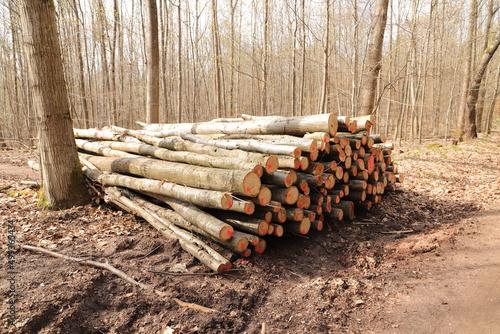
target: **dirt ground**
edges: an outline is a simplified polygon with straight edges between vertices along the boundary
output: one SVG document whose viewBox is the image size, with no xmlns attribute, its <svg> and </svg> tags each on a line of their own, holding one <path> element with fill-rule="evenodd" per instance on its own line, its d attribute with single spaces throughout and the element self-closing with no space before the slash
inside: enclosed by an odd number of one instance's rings
<svg viewBox="0 0 500 334">
<path fill-rule="evenodd" d="M 498 131 L 489 136 L 450 147 L 438 139 L 415 145 L 404 144 L 396 148 L 394 158 L 405 177 L 405 183 L 394 192 L 384 195 L 384 200 L 367 213 L 359 214 L 354 221 L 327 225 L 322 232 L 312 232 L 306 237 L 291 235 L 269 239 L 266 252 L 243 260 L 226 252 L 238 270 L 222 275 L 215 275 L 183 251 L 177 243 L 163 238 L 151 227 L 141 220 L 101 202 L 60 212 L 36 208 L 38 187 L 22 181 L 39 180 L 39 174 L 26 167 L 27 160 L 37 158 L 34 151 L 0 150 L 0 214 L 2 249 L 0 277 L 0 332 L 13 333 L 383 333 L 500 333 L 500 156 L 500 135 Z M 132 285 L 104 270 L 20 249 L 8 259 L 9 241 L 15 245 L 30 244 L 72 256 L 109 263 L 141 282 L 164 292 L 164 297 Z M 214 309 L 208 313 L 178 305 L 173 298 Z M 10 314 L 17 317 L 12 325 Z"/>
</svg>

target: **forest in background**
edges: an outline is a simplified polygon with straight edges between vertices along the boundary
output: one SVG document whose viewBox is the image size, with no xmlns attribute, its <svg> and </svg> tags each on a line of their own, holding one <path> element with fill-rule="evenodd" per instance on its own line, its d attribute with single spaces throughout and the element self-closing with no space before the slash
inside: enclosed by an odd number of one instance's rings
<svg viewBox="0 0 500 334">
<path fill-rule="evenodd" d="M 205 121 L 217 117 L 235 117 L 241 114 L 290 116 L 331 112 L 340 115 L 356 116 L 359 111 L 359 93 L 366 60 L 375 0 L 282 0 L 173 0 L 157 2 L 160 52 L 160 121 L 172 123 Z M 456 134 L 465 85 L 476 68 L 483 52 L 499 27 L 498 3 L 492 0 L 392 0 L 389 4 L 376 102 L 377 130 L 385 133 L 393 139 L 419 139 L 430 136 L 447 137 Z M 120 1 L 116 0 L 56 0 L 60 42 L 75 127 L 101 127 L 112 124 L 134 128 L 135 121 L 146 119 L 146 32 L 148 28 L 145 0 Z M 23 49 L 17 0 L 4 0 L 0 6 L 0 138 L 19 139 L 36 137 L 36 114 L 31 101 L 26 62 Z M 478 130 L 484 132 L 490 124 L 499 97 L 500 59 L 497 54 L 489 64 L 480 90 L 477 108 Z M 472 45 L 472 60 L 467 53 L 468 45 Z"/>
</svg>

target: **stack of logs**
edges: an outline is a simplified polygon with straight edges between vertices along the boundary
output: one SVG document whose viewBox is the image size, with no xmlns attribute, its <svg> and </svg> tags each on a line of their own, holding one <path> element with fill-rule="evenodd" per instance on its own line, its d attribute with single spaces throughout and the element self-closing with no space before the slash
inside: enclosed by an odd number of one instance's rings
<svg viewBox="0 0 500 334">
<path fill-rule="evenodd" d="M 322 231 L 324 223 L 354 219 L 355 210 L 370 210 L 373 204 L 380 202 L 385 191 L 394 190 L 401 177 L 391 159 L 392 144 L 386 143 L 386 136 L 382 134 L 369 135 L 374 120 L 372 116 L 354 117 L 337 117 L 334 113 L 294 117 L 256 117 L 243 114 L 241 118 L 217 119 L 209 122 L 177 124 L 142 124 L 144 130 L 132 130 L 115 127 L 103 129 L 75 129 L 74 133 L 85 173 L 106 200 L 142 217 L 167 237 L 178 239 L 181 246 L 213 270 L 219 272 L 231 269 L 231 263 L 203 240 L 208 238 L 247 258 L 254 251 L 261 254 L 273 237 L 282 237 L 285 232 L 305 235 L 312 229 Z"/>
</svg>

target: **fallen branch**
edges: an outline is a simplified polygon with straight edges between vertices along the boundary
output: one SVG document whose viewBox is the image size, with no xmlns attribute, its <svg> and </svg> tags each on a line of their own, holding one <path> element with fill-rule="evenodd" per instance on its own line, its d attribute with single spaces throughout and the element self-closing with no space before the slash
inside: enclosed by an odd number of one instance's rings
<svg viewBox="0 0 500 334">
<path fill-rule="evenodd" d="M 90 260 L 86 260 L 74 257 L 69 256 L 55 252 L 39 247 L 28 245 L 21 245 L 21 248 L 36 252 L 42 253 L 67 260 L 76 262 L 83 265 L 93 266 L 99 268 L 107 270 L 130 283 L 138 286 L 146 290 L 151 290 L 160 296 L 164 297 L 165 293 L 137 281 L 122 271 L 106 263 L 99 262 Z M 189 303 L 184 302 L 176 298 L 172 298 L 177 304 L 183 307 L 186 307 L 203 312 L 216 312 L 218 311 L 213 309 L 204 307 L 200 305 Z"/>
</svg>

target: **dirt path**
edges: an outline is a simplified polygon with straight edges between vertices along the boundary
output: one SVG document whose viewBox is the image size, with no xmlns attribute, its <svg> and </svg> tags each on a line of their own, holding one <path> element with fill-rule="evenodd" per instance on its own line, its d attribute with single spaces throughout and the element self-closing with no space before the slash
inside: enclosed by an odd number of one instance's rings
<svg viewBox="0 0 500 334">
<path fill-rule="evenodd" d="M 442 252 L 412 259 L 406 264 L 407 274 L 396 277 L 401 292 L 391 301 L 392 306 L 380 315 L 380 321 L 374 324 L 372 332 L 411 333 L 500 333 L 500 204 L 497 203 L 479 214 L 466 220 L 467 229 L 464 235 L 458 237 L 451 247 Z"/>
</svg>

